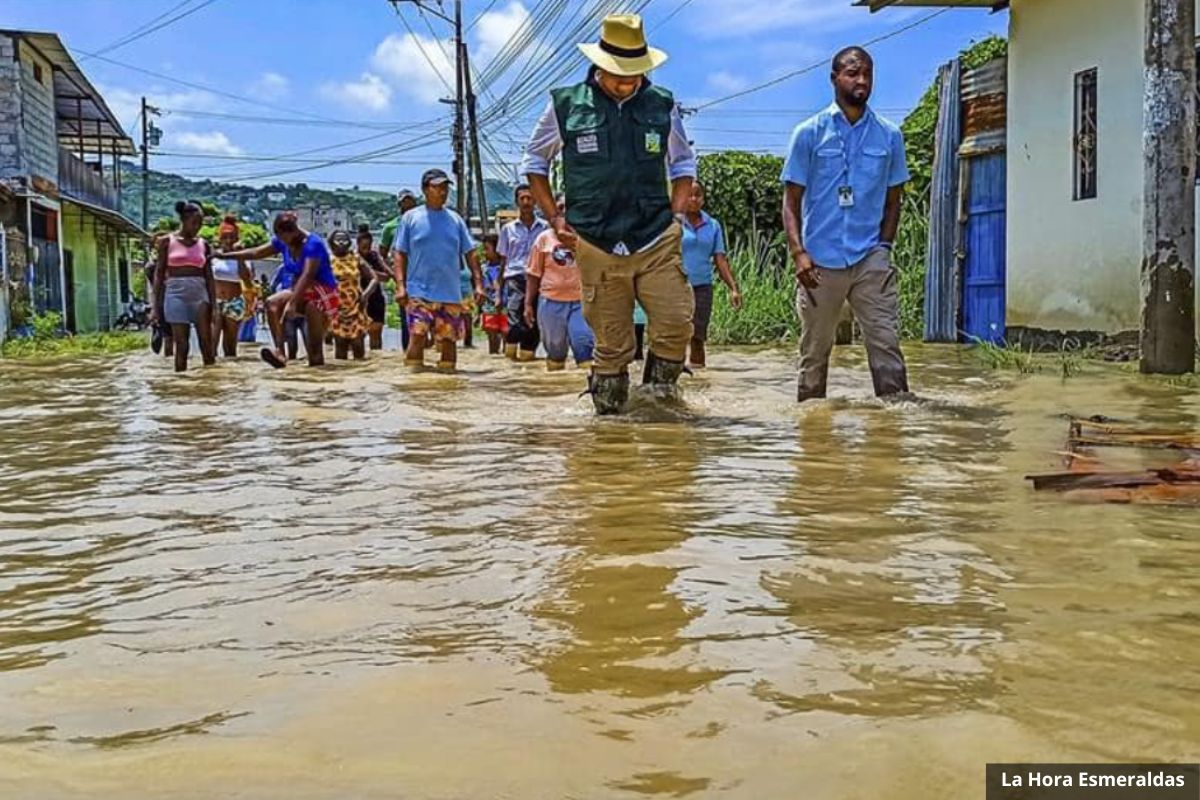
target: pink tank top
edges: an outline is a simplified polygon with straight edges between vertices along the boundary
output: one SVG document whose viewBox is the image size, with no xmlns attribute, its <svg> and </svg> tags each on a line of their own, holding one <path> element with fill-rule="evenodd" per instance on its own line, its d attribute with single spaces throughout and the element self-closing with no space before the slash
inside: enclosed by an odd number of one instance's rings
<svg viewBox="0 0 1200 800">
<path fill-rule="evenodd" d="M 181 267 L 204 268 L 206 261 L 205 241 L 199 238 L 189 247 L 183 243 L 180 237 L 175 234 L 170 234 L 169 241 L 167 263 L 168 267 Z"/>
</svg>

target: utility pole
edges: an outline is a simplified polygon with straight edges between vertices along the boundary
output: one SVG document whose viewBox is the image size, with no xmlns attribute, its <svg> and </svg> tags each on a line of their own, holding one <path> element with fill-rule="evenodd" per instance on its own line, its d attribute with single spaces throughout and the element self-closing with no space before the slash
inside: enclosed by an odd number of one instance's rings
<svg viewBox="0 0 1200 800">
<path fill-rule="evenodd" d="M 148 152 L 148 105 L 144 95 L 141 99 L 141 120 L 142 164 L 142 230 L 149 231 L 148 219 L 149 209 L 148 188 Z"/>
<path fill-rule="evenodd" d="M 1179 374 L 1195 372 L 1196 344 L 1195 242 L 1196 114 L 1195 0 L 1145 0 L 1146 30 L 1145 71 L 1143 258 L 1141 266 L 1141 372 L 1146 373 Z"/>
<path fill-rule="evenodd" d="M 456 174 L 457 208 L 459 215 L 466 219 L 468 214 L 466 176 L 464 146 L 465 135 L 464 116 L 464 65 L 463 60 L 464 48 L 462 34 L 462 0 L 455 0 L 455 13 L 454 17 L 456 66 L 456 116 L 454 142 L 455 154 L 454 169 Z"/>
<path fill-rule="evenodd" d="M 468 50 L 463 44 L 461 54 L 461 61 L 463 66 L 470 137 L 471 158 L 472 162 L 480 221 L 482 232 L 485 237 L 489 232 L 489 225 L 485 183 L 479 145 L 479 136 L 476 111 L 476 97 L 473 92 Z"/>
</svg>

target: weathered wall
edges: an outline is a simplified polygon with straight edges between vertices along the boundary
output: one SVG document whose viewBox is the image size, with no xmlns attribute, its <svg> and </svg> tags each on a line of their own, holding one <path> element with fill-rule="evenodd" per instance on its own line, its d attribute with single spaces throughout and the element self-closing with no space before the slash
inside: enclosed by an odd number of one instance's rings
<svg viewBox="0 0 1200 800">
<path fill-rule="evenodd" d="M 62 246 L 64 251 L 71 251 L 73 255 L 73 273 L 74 307 L 76 331 L 80 333 L 96 331 L 99 325 L 97 286 L 97 262 L 96 221 L 79 207 L 70 203 L 63 203 L 62 231 L 63 237 Z"/>
<path fill-rule="evenodd" d="M 1008 166 L 1008 324 L 1049 329 L 1115 331 L 1138 328 L 1143 172 L 1142 163 L 1143 3 L 1132 0 L 1013 0 L 1010 15 Z M 1098 67 L 1098 198 L 1091 200 L 1073 201 L 1074 75 Z"/>
<path fill-rule="evenodd" d="M 0 179 L 15 177 L 23 173 L 20 156 L 20 123 L 21 81 L 20 66 L 14 61 L 15 43 L 11 37 L 0 35 Z"/>
<path fill-rule="evenodd" d="M 58 150 L 54 102 L 53 75 L 51 64 L 29 46 L 17 45 L 20 61 L 22 92 L 21 112 L 22 120 L 22 153 L 28 173 L 58 183 Z M 41 81 L 36 80 L 34 65 L 41 67 Z"/>
</svg>

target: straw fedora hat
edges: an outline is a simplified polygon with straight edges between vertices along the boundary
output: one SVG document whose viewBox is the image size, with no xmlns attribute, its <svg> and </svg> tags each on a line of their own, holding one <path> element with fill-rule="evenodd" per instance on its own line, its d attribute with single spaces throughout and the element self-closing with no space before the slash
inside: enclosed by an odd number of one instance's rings
<svg viewBox="0 0 1200 800">
<path fill-rule="evenodd" d="M 667 53 L 647 45 L 642 18 L 635 14 L 612 14 L 603 19 L 600 42 L 596 43 L 582 43 L 577 46 L 591 62 L 602 69 L 613 74 L 626 77 L 642 75 L 663 64 L 668 58 Z"/>
</svg>

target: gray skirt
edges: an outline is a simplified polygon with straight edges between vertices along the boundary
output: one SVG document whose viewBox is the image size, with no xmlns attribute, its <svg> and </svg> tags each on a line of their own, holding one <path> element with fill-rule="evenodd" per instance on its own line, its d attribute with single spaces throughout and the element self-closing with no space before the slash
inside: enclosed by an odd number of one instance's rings
<svg viewBox="0 0 1200 800">
<path fill-rule="evenodd" d="M 190 276 L 168 277 L 165 287 L 164 306 L 163 313 L 167 324 L 185 324 L 198 325 L 201 308 L 210 303 L 206 279 L 202 277 Z"/>
</svg>

